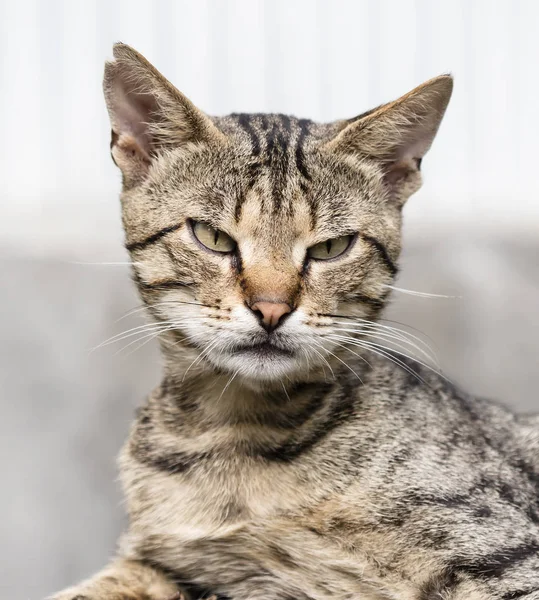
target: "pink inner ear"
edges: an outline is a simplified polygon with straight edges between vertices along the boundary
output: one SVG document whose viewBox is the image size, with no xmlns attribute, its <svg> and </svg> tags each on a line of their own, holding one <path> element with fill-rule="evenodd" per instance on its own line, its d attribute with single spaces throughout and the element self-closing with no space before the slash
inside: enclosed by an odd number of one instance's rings
<svg viewBox="0 0 539 600">
<path fill-rule="evenodd" d="M 409 159 L 407 160 L 401 160 L 396 162 L 390 163 L 386 166 L 385 179 L 390 185 L 394 185 L 398 182 L 404 180 L 410 173 L 419 171 L 419 159 Z"/>
<path fill-rule="evenodd" d="M 144 162 L 149 164 L 151 162 L 151 158 L 145 149 L 141 146 L 136 138 L 128 134 L 124 134 L 118 138 L 116 145 L 119 150 L 123 153 L 126 158 L 137 158 Z"/>
<path fill-rule="evenodd" d="M 118 78 L 114 83 L 113 93 L 114 113 L 114 131 L 118 136 L 120 145 L 125 144 L 133 147 L 138 146 L 139 151 L 145 158 L 149 159 L 151 152 L 152 139 L 149 129 L 149 123 L 152 117 L 152 113 L 155 109 L 155 101 L 152 96 L 136 91 L 133 86 L 129 86 L 124 80 Z"/>
<path fill-rule="evenodd" d="M 433 128 L 431 123 L 427 121 L 423 122 L 419 121 L 417 124 L 401 133 L 401 138 L 394 150 L 394 158 L 396 162 L 411 162 L 422 158 L 430 148 L 436 132 L 436 128 Z M 417 165 L 413 165 L 414 169 Z"/>
</svg>

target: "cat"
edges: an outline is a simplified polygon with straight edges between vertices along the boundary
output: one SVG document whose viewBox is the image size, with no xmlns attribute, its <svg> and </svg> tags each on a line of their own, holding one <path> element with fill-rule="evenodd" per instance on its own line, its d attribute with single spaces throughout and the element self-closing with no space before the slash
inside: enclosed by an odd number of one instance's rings
<svg viewBox="0 0 539 600">
<path fill-rule="evenodd" d="M 119 544 L 118 558 L 94 577 L 53 597 L 57 600 L 157 600 L 211 594 L 238 600 L 400 599 L 405 600 L 539 600 L 539 417 L 515 415 L 502 406 L 467 395 L 401 350 L 415 344 L 410 337 L 383 324 L 379 319 L 398 271 L 402 209 L 407 198 L 421 186 L 421 161 L 433 141 L 451 96 L 453 81 L 447 74 L 434 78 L 398 99 L 352 119 L 323 124 L 278 114 L 236 114 L 215 118 L 203 114 L 134 49 L 119 43 L 105 69 L 104 90 L 112 128 L 111 153 L 123 176 L 122 209 L 127 248 L 132 258 L 134 280 L 154 324 L 143 330 L 158 335 L 164 361 L 163 381 L 139 411 L 119 461 L 130 523 Z"/>
</svg>

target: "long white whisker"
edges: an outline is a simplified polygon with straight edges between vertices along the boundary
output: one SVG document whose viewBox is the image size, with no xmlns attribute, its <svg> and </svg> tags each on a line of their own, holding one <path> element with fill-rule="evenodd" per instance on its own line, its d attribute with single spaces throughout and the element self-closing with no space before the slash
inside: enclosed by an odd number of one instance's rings
<svg viewBox="0 0 539 600">
<path fill-rule="evenodd" d="M 154 323 L 149 323 L 139 326 L 130 329 L 115 335 L 109 338 L 95 347 L 91 349 L 91 353 L 92 352 L 100 348 L 133 336 L 142 333 L 152 330 L 156 330 L 166 326 L 174 324 L 179 322 L 173 321 L 164 321 L 166 322 Z"/>
<path fill-rule="evenodd" d="M 423 362 L 417 358 L 406 353 L 391 347 L 371 341 L 360 339 L 339 335 L 334 336 L 331 334 L 327 337 L 335 337 L 347 341 L 351 343 L 360 343 L 368 345 L 382 349 L 389 352 L 393 352 L 414 361 L 415 362 L 432 371 L 439 374 L 439 371 L 428 364 Z"/>
<path fill-rule="evenodd" d="M 158 302 L 151 305 L 152 306 L 146 305 L 139 306 L 129 310 L 125 314 L 118 318 L 115 322 L 118 322 L 128 317 L 133 315 L 147 310 L 152 307 L 156 307 L 166 305 L 172 305 L 177 303 L 173 301 L 161 301 L 163 302 Z"/>
<path fill-rule="evenodd" d="M 439 369 L 433 367 L 412 356 L 392 348 L 373 342 L 362 340 L 358 340 L 354 338 L 346 340 L 345 337 L 344 342 L 370 349 L 376 348 L 378 351 L 383 352 L 386 357 L 392 359 L 400 363 L 402 362 L 390 355 L 393 353 L 411 360 L 446 380 L 448 380 Z M 406 365 L 403 363 L 401 366 L 413 374 L 417 377 L 420 377 Z M 342 339 L 344 336 L 336 336 L 337 339 Z M 330 338 L 333 336 L 327 336 Z"/>
<path fill-rule="evenodd" d="M 146 310 L 153 307 L 168 306 L 189 305 L 205 307 L 209 307 L 202 303 L 186 301 L 178 300 L 170 300 L 166 301 L 156 302 L 151 305 L 144 305 L 131 309 L 126 313 L 120 317 L 114 322 L 120 321 L 132 315 Z"/>
<path fill-rule="evenodd" d="M 415 350 L 427 360 L 434 363 L 439 368 L 439 362 L 436 355 L 427 347 L 430 352 L 426 351 L 418 345 L 411 341 L 401 336 L 392 335 L 385 332 L 377 332 L 371 329 L 366 330 L 360 329 L 362 328 L 356 329 L 342 328 L 332 327 L 333 331 L 339 331 L 349 333 L 355 333 L 363 336 L 391 341 L 396 347 L 406 351 L 406 346 Z M 403 342 L 401 344 L 397 342 Z"/>
<path fill-rule="evenodd" d="M 438 358 L 436 353 L 432 346 L 423 339 L 405 330 L 390 326 L 381 324 L 373 321 L 357 318 L 350 322 L 346 323 L 338 322 L 337 324 L 341 325 L 354 326 L 362 328 L 369 328 L 372 330 L 378 331 L 381 329 L 389 334 L 397 335 L 403 342 L 408 341 L 411 339 L 414 340 L 423 346 L 427 351 L 431 353 L 434 359 L 434 362 L 438 363 Z M 338 317 L 341 319 L 344 317 Z"/>
<path fill-rule="evenodd" d="M 90 354 L 98 349 L 143 333 L 158 332 L 162 330 L 166 330 L 171 325 L 171 329 L 178 328 L 182 325 L 188 323 L 192 323 L 198 319 L 192 317 L 169 321 L 163 321 L 155 323 L 149 323 L 138 326 L 117 334 L 106 340 L 90 350 Z"/>
<path fill-rule="evenodd" d="M 334 380 L 336 379 L 335 374 L 330 364 L 327 360 L 319 351 L 312 347 L 310 349 L 314 351 L 327 365 L 331 373 Z M 325 350 L 320 344 L 316 344 L 320 347 L 321 347 Z M 312 340 L 310 341 L 314 343 Z"/>
<path fill-rule="evenodd" d="M 216 338 L 218 339 L 213 340 L 205 346 L 205 347 L 199 354 L 191 363 L 186 370 L 182 378 L 182 382 L 184 381 L 187 374 L 191 368 L 204 358 L 218 343 L 220 339 Z"/>
<path fill-rule="evenodd" d="M 333 341 L 334 344 L 350 352 L 363 361 L 370 367 L 373 368 L 370 364 L 363 356 L 352 350 L 343 344 L 335 341 Z"/>
<path fill-rule="evenodd" d="M 331 327 L 335 330 L 347 331 L 379 336 L 383 338 L 397 340 L 411 345 L 424 354 L 427 350 L 431 352 L 432 356 L 436 356 L 435 355 L 431 348 L 426 343 L 419 340 L 425 348 L 424 349 L 413 341 L 414 338 L 407 337 L 405 333 L 404 334 L 398 330 L 391 331 L 384 329 L 379 329 L 375 327 L 360 325 L 349 323 L 337 323 L 342 327 Z"/>
<path fill-rule="evenodd" d="M 289 402 L 291 402 L 291 399 L 286 389 L 286 385 L 285 387 L 284 382 L 281 381 L 281 384 L 283 388 L 283 390 Z"/>
<path fill-rule="evenodd" d="M 224 394 L 235 378 L 236 376 L 239 372 L 239 370 L 236 370 L 228 381 L 226 385 L 224 387 L 217 401 L 217 403 L 219 402 Z"/>
<path fill-rule="evenodd" d="M 175 324 L 162 329 L 148 333 L 132 341 L 123 347 L 114 354 L 116 355 L 124 351 L 129 347 L 134 344 L 143 340 L 147 340 L 137 346 L 136 351 L 153 339 L 158 337 L 162 333 L 176 329 L 177 329 L 177 325 Z M 129 356 L 130 354 L 126 355 Z"/>
<path fill-rule="evenodd" d="M 344 342 L 361 347 L 373 353 L 383 357 L 393 362 L 399 366 L 408 373 L 416 378 L 423 383 L 427 384 L 422 377 L 421 377 L 409 367 L 404 362 L 397 358 L 391 355 L 389 351 L 388 353 L 378 346 L 368 342 L 363 343 L 356 340 L 352 341 Z"/>
<path fill-rule="evenodd" d="M 412 290 L 407 289 L 394 286 L 387 284 L 382 284 L 386 287 L 398 292 L 419 297 L 430 298 L 458 299 L 462 299 L 462 296 L 446 295 L 424 292 Z"/>
<path fill-rule="evenodd" d="M 361 383 L 363 383 L 361 378 L 360 377 L 348 364 L 335 354 L 320 344 L 316 344 L 329 354 L 335 358 L 350 370 L 358 379 Z"/>
</svg>

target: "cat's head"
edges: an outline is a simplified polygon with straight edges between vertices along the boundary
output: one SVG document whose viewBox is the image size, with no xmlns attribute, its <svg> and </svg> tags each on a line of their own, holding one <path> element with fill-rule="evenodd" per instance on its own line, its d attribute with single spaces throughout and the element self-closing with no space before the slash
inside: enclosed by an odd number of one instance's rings
<svg viewBox="0 0 539 600">
<path fill-rule="evenodd" d="M 430 80 L 398 100 L 351 119 L 324 124 L 282 115 L 250 114 L 210 117 L 200 111 L 137 52 L 120 43 L 114 47 L 115 61 L 106 64 L 104 90 L 112 126 L 112 156 L 123 175 L 122 211 L 127 246 L 134 264 L 135 281 L 152 314 L 186 351 L 202 352 L 199 363 L 255 380 L 277 380 L 324 368 L 341 347 L 335 315 L 353 315 L 371 322 L 383 307 L 396 272 L 400 246 L 401 210 L 407 197 L 421 186 L 420 163 L 435 136 L 452 92 L 452 78 L 446 75 Z"/>
</svg>

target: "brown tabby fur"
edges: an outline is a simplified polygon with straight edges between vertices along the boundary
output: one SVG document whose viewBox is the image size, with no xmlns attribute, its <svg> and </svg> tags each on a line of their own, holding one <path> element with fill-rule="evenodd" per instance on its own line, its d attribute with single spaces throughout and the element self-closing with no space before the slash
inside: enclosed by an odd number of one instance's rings
<svg viewBox="0 0 539 600">
<path fill-rule="evenodd" d="M 395 276 L 400 247 L 401 210 L 406 198 L 420 186 L 420 163 L 437 130 L 452 92 L 450 76 L 434 78 L 396 101 L 352 119 L 323 125 L 282 115 L 233 115 L 212 119 L 201 112 L 134 50 L 121 44 L 114 48 L 115 61 L 106 65 L 104 86 L 113 132 L 112 155 L 123 174 L 123 220 L 135 281 L 158 329 L 164 360 L 164 379 L 140 411 L 119 460 L 131 523 L 119 547 L 119 558 L 95 577 L 55 596 L 55 600 L 166 600 L 181 589 L 190 594 L 217 594 L 237 600 L 340 599 L 458 600 L 539 599 L 539 424 L 537 418 L 515 416 L 501 406 L 469 397 L 429 370 L 397 353 L 367 345 L 373 333 L 390 335 L 377 321 Z M 203 248 L 192 233 L 190 221 L 202 221 L 234 238 L 239 246 L 233 255 L 220 255 Z M 249 306 L 260 301 L 287 303 L 292 311 L 277 329 L 267 333 Z M 306 249 L 322 241 L 349 234 L 355 236 L 347 253 L 328 261 L 306 260 Z"/>
</svg>

